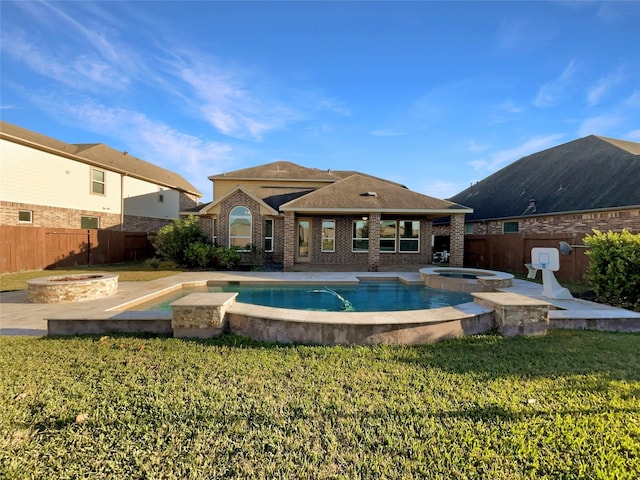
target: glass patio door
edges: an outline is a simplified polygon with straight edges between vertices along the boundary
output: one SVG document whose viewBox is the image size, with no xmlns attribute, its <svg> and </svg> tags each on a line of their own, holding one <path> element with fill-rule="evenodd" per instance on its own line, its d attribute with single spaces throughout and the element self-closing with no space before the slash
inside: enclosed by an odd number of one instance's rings
<svg viewBox="0 0 640 480">
<path fill-rule="evenodd" d="M 296 260 L 298 262 L 310 262 L 311 240 L 311 219 L 298 219 L 297 224 L 297 237 Z"/>
</svg>

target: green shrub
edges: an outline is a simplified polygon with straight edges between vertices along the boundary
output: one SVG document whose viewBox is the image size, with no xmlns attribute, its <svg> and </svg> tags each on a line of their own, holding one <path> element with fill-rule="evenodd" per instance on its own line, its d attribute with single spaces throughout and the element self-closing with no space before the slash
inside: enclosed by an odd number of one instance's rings
<svg viewBox="0 0 640 480">
<path fill-rule="evenodd" d="M 640 234 L 633 234 L 626 230 L 619 233 L 610 231 L 605 234 L 595 229 L 593 234 L 586 237 L 583 242 L 591 248 L 586 252 L 589 258 L 589 264 L 587 270 L 587 278 L 592 285 L 599 300 L 609 304 L 640 311 Z"/>
<path fill-rule="evenodd" d="M 184 219 L 174 219 L 171 224 L 161 228 L 153 241 L 153 245 L 158 255 L 166 259 L 172 260 L 179 265 L 190 268 L 206 266 L 200 264 L 203 252 L 203 248 L 196 244 L 208 244 L 208 239 L 200 228 L 199 217 L 190 216 Z"/>
<path fill-rule="evenodd" d="M 186 265 L 190 268 L 199 268 L 201 269 L 206 268 L 212 265 L 215 248 L 212 244 L 203 242 L 197 242 L 188 245 L 185 251 L 185 257 Z"/>
<path fill-rule="evenodd" d="M 213 254 L 214 259 L 213 261 L 215 266 L 219 268 L 223 268 L 227 270 L 233 270 L 239 263 L 241 259 L 241 256 L 236 247 L 227 248 L 225 247 L 215 247 Z"/>
</svg>

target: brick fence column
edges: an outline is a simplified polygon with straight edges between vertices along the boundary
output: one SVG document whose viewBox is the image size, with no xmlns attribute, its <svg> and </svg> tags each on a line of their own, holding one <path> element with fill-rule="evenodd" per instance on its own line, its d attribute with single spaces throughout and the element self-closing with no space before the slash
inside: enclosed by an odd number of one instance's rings
<svg viewBox="0 0 640 480">
<path fill-rule="evenodd" d="M 452 214 L 450 224 L 450 250 L 449 266 L 454 267 L 462 267 L 464 259 L 464 244 L 465 214 Z"/>
<path fill-rule="evenodd" d="M 369 214 L 369 241 L 368 264 L 369 271 L 374 272 L 379 271 L 380 259 L 380 230 L 381 214 L 377 212 Z"/>
<path fill-rule="evenodd" d="M 283 271 L 290 272 L 294 270 L 295 258 L 295 241 L 296 237 L 295 232 L 295 216 L 294 212 L 284 212 L 284 235 L 283 242 L 284 246 L 283 259 Z"/>
</svg>

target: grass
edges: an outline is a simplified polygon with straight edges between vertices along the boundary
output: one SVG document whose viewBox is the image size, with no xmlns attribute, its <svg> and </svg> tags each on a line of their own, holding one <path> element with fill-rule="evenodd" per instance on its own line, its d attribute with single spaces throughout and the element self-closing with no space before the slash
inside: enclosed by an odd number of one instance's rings
<svg viewBox="0 0 640 480">
<path fill-rule="evenodd" d="M 424 346 L 333 347 L 287 346 L 250 342 L 233 336 L 204 341 L 187 341 L 169 338 L 102 337 L 48 338 L 0 337 L 0 478 L 346 478 L 467 478 L 471 479 L 570 478 L 633 479 L 640 478 L 640 335 L 593 332 L 555 331 L 543 337 L 503 337 L 491 335 L 462 338 Z"/>
<path fill-rule="evenodd" d="M 141 260 L 108 265 L 81 266 L 63 269 L 55 269 L 42 271 L 15 273 L 0 275 L 0 290 L 1 292 L 27 289 L 27 280 L 42 277 L 57 275 L 75 274 L 88 271 L 95 272 L 107 272 L 119 274 L 119 281 L 125 282 L 132 281 L 149 281 L 175 274 L 183 270 L 177 268 L 173 262 L 165 261 L 160 261 L 157 267 L 153 267 L 152 262 Z"/>
</svg>

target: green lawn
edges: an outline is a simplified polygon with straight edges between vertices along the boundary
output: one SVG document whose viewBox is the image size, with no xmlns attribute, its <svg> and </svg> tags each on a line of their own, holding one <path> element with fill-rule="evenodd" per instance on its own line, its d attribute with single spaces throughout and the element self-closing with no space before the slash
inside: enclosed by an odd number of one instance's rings
<svg viewBox="0 0 640 480">
<path fill-rule="evenodd" d="M 232 336 L 206 341 L 124 337 L 46 338 L 0 337 L 0 478 L 346 478 L 467 478 L 471 479 L 566 478 L 640 479 L 640 335 L 566 331 L 555 331 L 543 337 L 503 337 L 491 335 L 463 338 L 425 346 L 335 347 L 285 346 L 249 342 Z"/>
<path fill-rule="evenodd" d="M 75 274 L 89 271 L 94 272 L 107 272 L 119 274 L 119 281 L 149 281 L 175 274 L 183 270 L 177 268 L 173 262 L 163 261 L 156 263 L 145 261 L 133 261 L 116 264 L 108 265 L 81 266 L 63 269 L 58 269 L 30 272 L 13 273 L 0 275 L 0 292 L 6 291 L 27 290 L 27 280 L 42 277 L 58 275 Z"/>
</svg>

